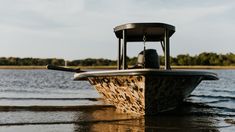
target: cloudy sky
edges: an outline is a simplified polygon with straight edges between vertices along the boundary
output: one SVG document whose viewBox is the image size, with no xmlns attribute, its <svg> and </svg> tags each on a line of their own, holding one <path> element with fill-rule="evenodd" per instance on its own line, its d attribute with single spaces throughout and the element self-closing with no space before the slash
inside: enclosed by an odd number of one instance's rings
<svg viewBox="0 0 235 132">
<path fill-rule="evenodd" d="M 117 51 L 117 40 L 113 32 L 114 27 L 121 24 L 133 22 L 161 22 L 170 24 L 176 26 L 176 32 L 171 39 L 171 55 L 175 56 L 179 54 L 187 54 L 194 55 L 205 51 L 209 52 L 224 53 L 230 52 L 235 53 L 235 0 L 0 0 L 0 56 L 8 57 L 12 56 L 17 57 L 33 57 L 46 58 L 50 57 L 62 58 L 70 60 L 88 58 L 88 57 L 97 58 L 103 58 L 116 59 Z M 134 56 L 143 48 L 143 44 L 134 44 L 132 43 L 128 45 L 128 56 Z M 158 47 L 160 55 L 162 53 L 159 44 L 148 43 L 146 48 Z"/>
</svg>

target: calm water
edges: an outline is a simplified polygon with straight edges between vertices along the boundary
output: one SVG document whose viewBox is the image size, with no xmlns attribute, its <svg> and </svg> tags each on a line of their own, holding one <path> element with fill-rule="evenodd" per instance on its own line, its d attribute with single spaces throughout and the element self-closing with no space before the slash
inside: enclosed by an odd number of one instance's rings
<svg viewBox="0 0 235 132">
<path fill-rule="evenodd" d="M 216 81 L 206 81 L 202 82 L 185 102 L 175 111 L 161 115 L 146 117 L 138 117 L 116 113 L 114 108 L 108 104 L 104 104 L 97 93 L 87 81 L 72 81 L 73 73 L 43 70 L 0 70 L 0 131 L 12 132 L 17 130 L 18 132 L 33 131 L 37 132 L 52 131 L 70 132 L 85 131 L 235 131 L 235 70 L 212 70 L 219 75 L 220 80 Z"/>
</svg>

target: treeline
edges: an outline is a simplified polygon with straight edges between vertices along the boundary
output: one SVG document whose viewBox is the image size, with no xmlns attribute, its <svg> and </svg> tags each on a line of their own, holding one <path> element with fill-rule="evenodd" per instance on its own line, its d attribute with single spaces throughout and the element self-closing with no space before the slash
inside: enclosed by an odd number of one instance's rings
<svg viewBox="0 0 235 132">
<path fill-rule="evenodd" d="M 171 64 L 174 65 L 180 65 L 178 66 L 187 65 L 200 65 L 217 66 L 228 66 L 235 65 L 235 54 L 231 53 L 223 54 L 210 53 L 204 52 L 200 54 L 199 55 L 191 56 L 188 54 L 183 54 L 179 55 L 176 57 L 171 57 Z M 161 64 L 163 64 L 163 57 L 161 60 Z"/>
<path fill-rule="evenodd" d="M 10 65 L 25 66 L 43 66 L 48 64 L 59 65 L 64 65 L 65 62 L 64 59 L 48 58 L 48 59 L 32 58 L 25 58 L 11 57 L 5 58 L 7 57 L 0 57 L 0 65 L 8 65 L 12 66 Z"/>
<path fill-rule="evenodd" d="M 102 59 L 104 58 L 97 59 L 87 58 L 89 59 L 84 59 L 69 61 L 64 62 L 66 61 L 64 59 L 50 58 L 45 59 L 37 58 L 28 58 L 8 57 L 9 58 L 4 57 L 0 57 L 0 65 L 8 65 L 29 66 L 33 66 L 31 65 L 38 66 L 43 66 L 49 64 L 61 66 L 65 66 L 65 62 L 68 66 L 111 66 L 116 65 L 116 60 Z M 188 54 L 182 54 L 175 57 L 171 57 L 171 65 L 181 66 L 182 65 L 186 66 L 189 65 L 194 65 L 223 66 L 228 66 L 235 65 L 235 54 L 231 53 L 225 54 L 221 54 L 202 52 L 204 53 L 198 54 L 200 55 L 191 56 Z M 129 65 L 135 65 L 137 60 L 137 56 L 132 58 L 127 58 L 127 61 Z M 160 55 L 160 64 L 164 66 L 164 57 Z"/>
<path fill-rule="evenodd" d="M 7 65 L 11 66 L 15 65 L 20 66 L 44 66 L 50 64 L 52 65 L 63 66 L 67 63 L 68 66 L 103 66 L 116 65 L 116 61 L 107 59 L 94 59 L 90 58 L 81 60 L 65 61 L 64 59 L 52 58 L 40 59 L 42 58 L 28 58 L 10 57 L 0 57 L 0 65 Z"/>
</svg>

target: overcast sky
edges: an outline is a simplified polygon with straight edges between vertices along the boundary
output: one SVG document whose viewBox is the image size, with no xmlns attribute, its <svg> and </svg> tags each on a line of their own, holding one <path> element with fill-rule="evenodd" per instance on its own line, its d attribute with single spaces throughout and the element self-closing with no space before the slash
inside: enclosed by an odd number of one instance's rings
<svg viewBox="0 0 235 132">
<path fill-rule="evenodd" d="M 0 0 L 0 56 L 8 57 L 12 56 L 17 57 L 32 57 L 47 58 L 51 57 L 62 58 L 70 60 L 78 59 L 82 59 L 90 57 L 95 58 L 102 58 L 117 59 L 117 40 L 113 32 L 114 27 L 121 24 L 133 22 L 161 22 L 170 24 L 176 26 L 176 31 L 171 40 L 171 55 L 175 56 L 179 54 L 187 54 L 194 55 L 205 51 L 207 52 L 226 53 L 230 52 L 235 53 L 235 0 Z M 143 44 L 131 44 L 128 45 L 128 56 L 134 56 L 143 48 Z M 146 48 L 157 47 L 161 55 L 162 52 L 159 44 L 155 44 L 149 43 Z"/>
</svg>

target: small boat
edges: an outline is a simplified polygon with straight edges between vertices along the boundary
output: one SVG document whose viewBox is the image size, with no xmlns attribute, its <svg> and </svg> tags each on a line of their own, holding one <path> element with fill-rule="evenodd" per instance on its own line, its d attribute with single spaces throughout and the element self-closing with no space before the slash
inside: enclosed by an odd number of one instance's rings
<svg viewBox="0 0 235 132">
<path fill-rule="evenodd" d="M 206 80 L 219 80 L 215 73 L 203 71 L 181 70 L 172 70 L 170 64 L 170 37 L 175 33 L 175 27 L 171 25 L 163 23 L 129 23 L 127 24 L 121 25 L 114 28 L 114 32 L 118 40 L 118 51 L 117 70 L 92 71 L 75 73 L 74 80 L 82 80 L 87 79 L 96 89 L 101 96 L 109 103 L 115 105 L 118 112 L 141 115 L 151 115 L 175 109 L 184 99 L 188 97 L 201 81 Z M 132 67 L 128 67 L 127 62 L 127 42 L 143 42 L 143 50 L 139 53 L 136 65 Z M 164 54 L 165 63 L 164 68 L 160 68 L 159 57 L 155 49 L 145 49 L 146 42 L 158 42 L 161 44 Z"/>
</svg>

